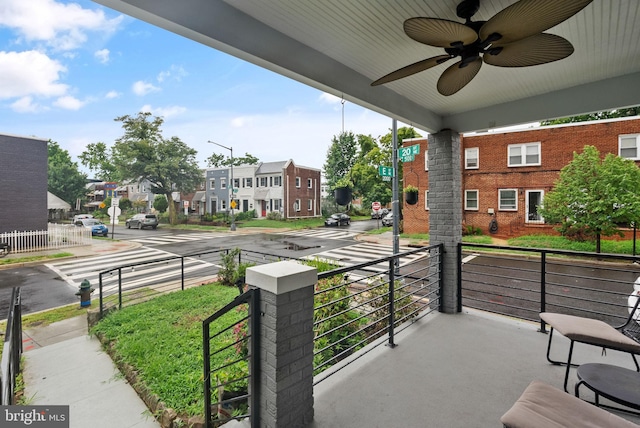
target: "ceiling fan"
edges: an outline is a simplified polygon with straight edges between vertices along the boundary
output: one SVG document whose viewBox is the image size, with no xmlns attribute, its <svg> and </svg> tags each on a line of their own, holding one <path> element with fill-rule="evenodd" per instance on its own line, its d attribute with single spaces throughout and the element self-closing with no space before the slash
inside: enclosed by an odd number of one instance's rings
<svg viewBox="0 0 640 428">
<path fill-rule="evenodd" d="M 588 5 L 593 0 L 520 0 L 499 12 L 487 21 L 471 21 L 471 17 L 477 12 L 480 6 L 480 0 L 463 0 L 456 8 L 457 16 L 465 20 L 464 24 L 454 21 L 436 18 L 418 17 L 407 19 L 404 23 L 404 32 L 412 39 L 427 45 L 444 48 L 446 53 L 411 64 L 386 75 L 370 84 L 376 86 L 397 80 L 431 68 L 457 57 L 462 58 L 443 72 L 437 83 L 437 89 L 440 94 L 447 96 L 453 95 L 469 83 L 479 71 L 483 62 L 491 65 L 503 67 L 522 67 L 543 64 L 563 59 L 572 54 L 574 50 L 572 44 L 567 40 L 559 36 L 542 32 L 570 18 Z"/>
</svg>

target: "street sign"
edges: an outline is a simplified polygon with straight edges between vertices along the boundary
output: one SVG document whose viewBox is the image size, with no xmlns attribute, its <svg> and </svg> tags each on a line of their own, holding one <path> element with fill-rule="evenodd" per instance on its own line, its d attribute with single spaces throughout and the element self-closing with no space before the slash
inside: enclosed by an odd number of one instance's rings
<svg viewBox="0 0 640 428">
<path fill-rule="evenodd" d="M 236 201 L 234 200 L 232 200 L 230 204 L 230 207 L 233 209 L 235 209 L 237 204 L 236 205 Z"/>
<path fill-rule="evenodd" d="M 411 146 L 399 148 L 398 151 L 398 158 L 403 162 L 409 162 L 414 160 L 416 155 L 420 153 L 420 145 L 416 144 Z"/>
<path fill-rule="evenodd" d="M 111 201 L 111 206 L 114 207 L 119 207 L 119 199 L 121 198 L 112 198 Z"/>
<path fill-rule="evenodd" d="M 381 209 L 381 205 L 380 202 L 372 202 L 372 209 L 375 211 L 377 211 Z"/>
<path fill-rule="evenodd" d="M 384 166 L 379 166 L 379 175 L 383 177 L 391 177 L 395 176 L 394 169 L 395 168 Z"/>
<path fill-rule="evenodd" d="M 233 188 L 232 191 L 233 194 L 238 193 L 239 188 L 238 190 L 238 188 Z"/>
</svg>

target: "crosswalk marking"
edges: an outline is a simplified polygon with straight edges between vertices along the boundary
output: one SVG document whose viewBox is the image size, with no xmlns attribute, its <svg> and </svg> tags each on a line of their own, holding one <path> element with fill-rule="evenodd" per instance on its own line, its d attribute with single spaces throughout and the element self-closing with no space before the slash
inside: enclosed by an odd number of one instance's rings
<svg viewBox="0 0 640 428">
<path fill-rule="evenodd" d="M 349 239 L 360 234 L 361 232 L 346 231 L 325 229 L 315 228 L 317 229 L 310 229 L 294 230 L 283 232 L 279 232 L 276 234 L 283 235 L 306 237 L 328 239 Z"/>
<path fill-rule="evenodd" d="M 154 235 L 149 237 L 132 239 L 129 241 L 138 242 L 144 244 L 160 245 L 183 242 L 195 241 L 208 239 L 212 239 L 220 237 L 224 235 L 207 232 L 208 233 L 193 233 L 174 235 Z"/>
<path fill-rule="evenodd" d="M 389 256 L 393 254 L 393 250 L 392 246 L 374 243 L 361 243 L 334 249 L 321 252 L 304 257 L 312 260 L 317 258 L 326 260 L 333 261 L 343 266 L 349 266 L 358 264 Z M 421 252 L 408 255 L 400 258 L 400 267 L 428 255 L 427 252 Z M 367 267 L 367 269 L 382 272 L 388 270 L 388 262 L 381 262 L 381 263 Z M 400 247 L 398 252 L 404 252 L 413 249 L 408 247 Z"/>
</svg>

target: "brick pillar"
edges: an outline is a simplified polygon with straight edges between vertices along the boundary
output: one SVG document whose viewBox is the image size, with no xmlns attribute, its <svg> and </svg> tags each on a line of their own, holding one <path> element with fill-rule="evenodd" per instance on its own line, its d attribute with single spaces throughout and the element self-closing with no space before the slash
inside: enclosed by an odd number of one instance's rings
<svg viewBox="0 0 640 428">
<path fill-rule="evenodd" d="M 313 318 L 314 290 L 317 279 L 317 269 L 294 262 L 284 261 L 270 264 L 252 267 L 246 270 L 246 283 L 261 289 L 260 295 L 261 329 L 259 357 L 261 370 L 257 394 L 260 405 L 260 426 L 271 428 L 305 427 L 313 421 Z"/>
<path fill-rule="evenodd" d="M 461 151 L 459 134 L 451 130 L 444 130 L 428 136 L 429 192 L 429 222 L 430 244 L 444 243 L 442 280 L 443 284 L 443 292 L 442 296 L 444 312 L 453 313 L 457 311 L 458 293 L 457 285 L 458 281 L 457 250 L 457 244 L 462 240 L 462 198 Z"/>
</svg>

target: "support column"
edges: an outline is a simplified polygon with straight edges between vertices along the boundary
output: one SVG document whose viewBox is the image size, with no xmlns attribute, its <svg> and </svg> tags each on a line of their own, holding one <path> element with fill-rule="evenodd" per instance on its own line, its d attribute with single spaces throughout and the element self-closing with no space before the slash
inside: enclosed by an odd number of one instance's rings
<svg viewBox="0 0 640 428">
<path fill-rule="evenodd" d="M 261 288 L 260 297 L 261 327 L 259 356 L 261 369 L 257 392 L 260 405 L 260 427 L 276 428 L 305 427 L 313 421 L 313 318 L 314 290 L 317 279 L 317 269 L 294 262 L 283 261 L 275 263 L 248 268 L 246 272 L 246 282 L 251 286 Z"/>
<path fill-rule="evenodd" d="M 451 130 L 444 130 L 428 136 L 429 192 L 429 224 L 430 244 L 444 243 L 444 250 L 442 268 L 442 305 L 444 312 L 453 313 L 457 311 L 459 295 L 458 288 L 457 244 L 462 240 L 462 199 L 461 152 L 459 134 Z"/>
</svg>

